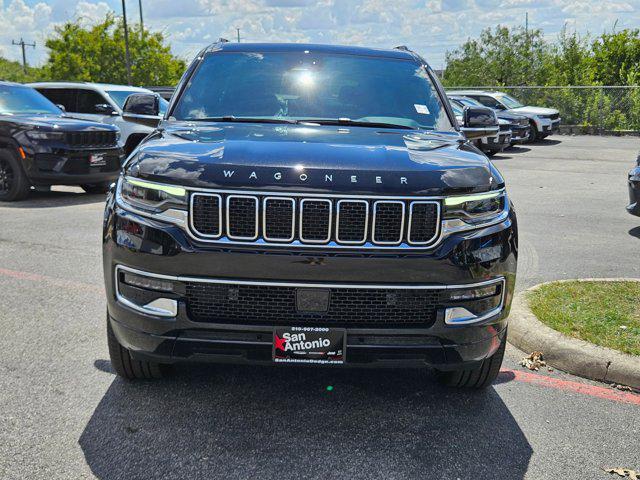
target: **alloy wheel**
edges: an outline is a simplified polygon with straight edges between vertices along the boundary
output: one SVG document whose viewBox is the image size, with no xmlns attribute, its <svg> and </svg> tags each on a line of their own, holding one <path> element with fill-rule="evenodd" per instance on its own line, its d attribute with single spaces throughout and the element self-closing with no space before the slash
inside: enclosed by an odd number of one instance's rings
<svg viewBox="0 0 640 480">
<path fill-rule="evenodd" d="M 8 161 L 5 159 L 0 158 L 0 195 L 9 193 L 12 187 L 14 178 L 14 173 L 12 168 Z"/>
</svg>

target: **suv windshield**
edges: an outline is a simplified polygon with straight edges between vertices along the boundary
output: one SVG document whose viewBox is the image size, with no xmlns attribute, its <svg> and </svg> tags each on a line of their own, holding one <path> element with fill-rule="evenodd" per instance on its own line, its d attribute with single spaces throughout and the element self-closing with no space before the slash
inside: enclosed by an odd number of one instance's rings
<svg viewBox="0 0 640 480">
<path fill-rule="evenodd" d="M 63 112 L 46 98 L 35 90 L 28 87 L 5 85 L 0 85 L 0 114 L 6 115 L 33 114 L 43 114 L 62 115 Z"/>
<path fill-rule="evenodd" d="M 511 109 L 515 108 L 524 107 L 523 106 L 519 101 L 508 95 L 504 94 L 497 96 L 497 99 L 502 103 L 508 108 Z"/>
<path fill-rule="evenodd" d="M 318 54 L 301 52 L 252 53 L 218 52 L 207 55 L 190 81 L 171 115 L 178 120 L 200 120 L 230 118 L 238 119 L 247 118 L 269 121 L 325 121 L 336 120 L 356 122 L 360 125 L 393 126 L 439 130 L 454 130 L 424 66 L 412 60 L 342 54 Z"/>
</svg>

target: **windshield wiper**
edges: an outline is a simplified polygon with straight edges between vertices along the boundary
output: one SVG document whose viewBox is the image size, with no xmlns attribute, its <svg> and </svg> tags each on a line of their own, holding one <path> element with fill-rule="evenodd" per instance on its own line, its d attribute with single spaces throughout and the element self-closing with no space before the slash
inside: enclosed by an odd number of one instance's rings
<svg viewBox="0 0 640 480">
<path fill-rule="evenodd" d="M 199 121 L 222 122 L 252 123 L 286 124 L 296 124 L 297 122 L 293 120 L 282 118 L 271 118 L 249 117 L 236 117 L 232 115 L 227 116 L 198 118 L 188 119 L 188 121 Z"/>
<path fill-rule="evenodd" d="M 304 123 L 324 125 L 334 125 L 357 126 L 376 128 L 387 128 L 404 129 L 417 130 L 417 127 L 399 124 L 380 122 L 373 122 L 353 120 L 349 118 L 341 118 L 319 119 L 312 118 L 308 119 L 300 119 L 296 120 L 296 123 Z"/>
</svg>

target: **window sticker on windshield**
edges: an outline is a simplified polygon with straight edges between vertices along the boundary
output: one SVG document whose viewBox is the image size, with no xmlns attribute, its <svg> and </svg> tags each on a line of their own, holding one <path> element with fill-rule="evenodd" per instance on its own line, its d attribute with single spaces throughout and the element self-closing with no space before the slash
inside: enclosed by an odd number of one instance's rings
<svg viewBox="0 0 640 480">
<path fill-rule="evenodd" d="M 422 104 L 414 104 L 415 110 L 416 108 L 417 113 L 421 114 L 425 114 L 425 115 L 430 113 L 428 108 L 426 105 Z"/>
</svg>

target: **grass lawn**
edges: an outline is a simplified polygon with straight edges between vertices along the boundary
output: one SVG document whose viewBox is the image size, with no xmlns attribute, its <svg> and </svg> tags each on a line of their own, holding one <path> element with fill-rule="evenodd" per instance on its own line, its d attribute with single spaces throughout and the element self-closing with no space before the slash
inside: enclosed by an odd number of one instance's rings
<svg viewBox="0 0 640 480">
<path fill-rule="evenodd" d="M 557 331 L 569 336 L 581 339 L 598 345 L 615 349 L 633 355 L 640 355 L 640 282 L 563 282 L 545 285 L 530 293 L 528 297 L 530 308 L 540 321 Z"/>
</svg>

